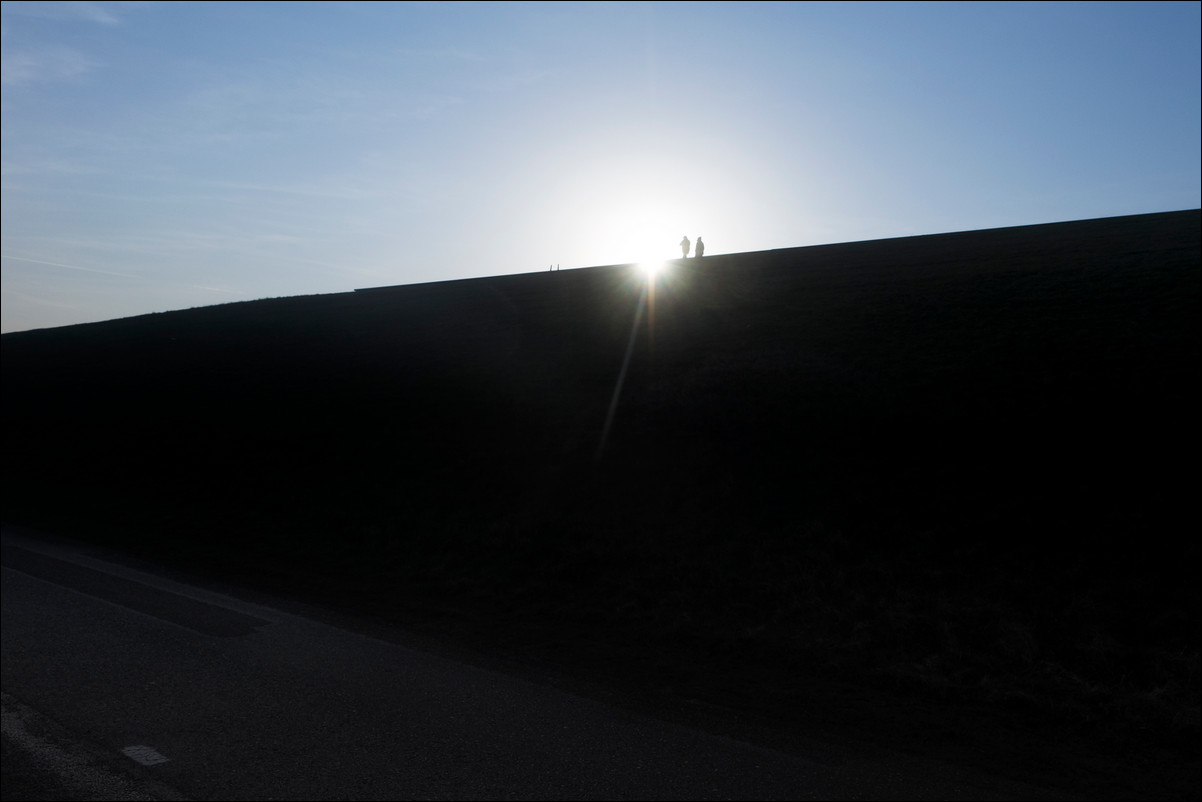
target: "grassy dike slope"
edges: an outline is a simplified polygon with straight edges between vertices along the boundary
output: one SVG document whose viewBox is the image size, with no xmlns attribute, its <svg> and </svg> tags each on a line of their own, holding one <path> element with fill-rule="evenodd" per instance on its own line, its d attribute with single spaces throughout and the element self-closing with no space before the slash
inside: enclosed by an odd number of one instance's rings
<svg viewBox="0 0 1202 802">
<path fill-rule="evenodd" d="M 622 643 L 659 667 L 647 679 L 679 688 L 719 674 L 741 699 L 751 675 L 780 708 L 806 674 L 832 672 L 934 699 L 984 705 L 1197 746 L 1199 725 L 1198 448 L 1202 214 L 1189 211 L 709 257 L 674 263 L 634 325 L 643 285 L 626 265 L 253 301 L 3 336 L 4 517 L 384 614 L 452 608 L 483 632 L 538 631 L 537 641 L 621 651 Z"/>
</svg>

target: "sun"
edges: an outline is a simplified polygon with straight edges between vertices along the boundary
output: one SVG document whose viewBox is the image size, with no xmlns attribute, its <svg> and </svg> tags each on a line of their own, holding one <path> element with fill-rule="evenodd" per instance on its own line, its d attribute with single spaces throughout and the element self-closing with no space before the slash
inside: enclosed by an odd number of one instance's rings
<svg viewBox="0 0 1202 802">
<path fill-rule="evenodd" d="M 661 260 L 651 260 L 638 263 L 638 269 L 646 278 L 649 282 L 653 282 L 658 278 L 664 275 L 668 267 L 668 263 Z"/>
<path fill-rule="evenodd" d="M 637 264 L 650 274 L 659 272 L 665 260 L 670 259 L 681 237 L 679 215 L 669 204 L 640 200 L 634 200 L 615 205 L 605 217 L 604 230 L 612 239 L 610 246 L 621 261 Z"/>
</svg>

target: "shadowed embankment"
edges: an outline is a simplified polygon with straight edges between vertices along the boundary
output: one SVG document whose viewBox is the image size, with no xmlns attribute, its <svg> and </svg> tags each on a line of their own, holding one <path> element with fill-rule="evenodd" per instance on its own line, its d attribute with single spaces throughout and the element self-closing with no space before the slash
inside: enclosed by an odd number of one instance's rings
<svg viewBox="0 0 1202 802">
<path fill-rule="evenodd" d="M 686 648 L 716 660 L 796 672 L 831 671 L 935 694 L 1197 740 L 1199 687 L 1197 504 L 1200 212 L 1191 211 L 711 257 L 678 263 L 655 289 L 628 348 L 642 287 L 630 266 L 526 274 L 225 305 L 3 336 L 5 518 L 220 570 L 380 610 L 448 606 L 477 621 L 503 620 L 598 643 L 634 638 L 649 652 Z M 627 351 L 630 358 L 605 443 L 602 434 Z"/>
</svg>

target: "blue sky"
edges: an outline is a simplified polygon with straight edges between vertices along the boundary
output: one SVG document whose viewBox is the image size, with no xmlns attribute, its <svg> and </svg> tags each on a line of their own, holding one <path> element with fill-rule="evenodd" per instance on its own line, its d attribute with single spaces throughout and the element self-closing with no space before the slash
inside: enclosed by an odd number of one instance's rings
<svg viewBox="0 0 1202 802">
<path fill-rule="evenodd" d="M 53 3 L 2 2 L 2 328 L 8 332 L 259 298 L 348 291 L 357 288 L 677 257 L 681 235 L 703 236 L 711 254 L 1198 208 L 1202 181 L 1202 4 L 1197 2 L 999 3 L 387 3 Z"/>
</svg>

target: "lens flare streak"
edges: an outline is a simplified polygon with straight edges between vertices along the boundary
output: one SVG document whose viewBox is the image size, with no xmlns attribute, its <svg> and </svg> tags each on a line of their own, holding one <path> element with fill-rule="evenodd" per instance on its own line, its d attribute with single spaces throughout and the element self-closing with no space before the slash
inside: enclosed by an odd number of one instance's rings
<svg viewBox="0 0 1202 802">
<path fill-rule="evenodd" d="M 621 391 L 624 384 L 637 335 L 644 311 L 648 304 L 648 298 L 652 291 L 652 281 L 648 280 L 643 286 L 639 296 L 626 351 L 608 410 L 596 453 L 595 460 L 600 460 L 604 451 L 612 425 Z"/>
</svg>

